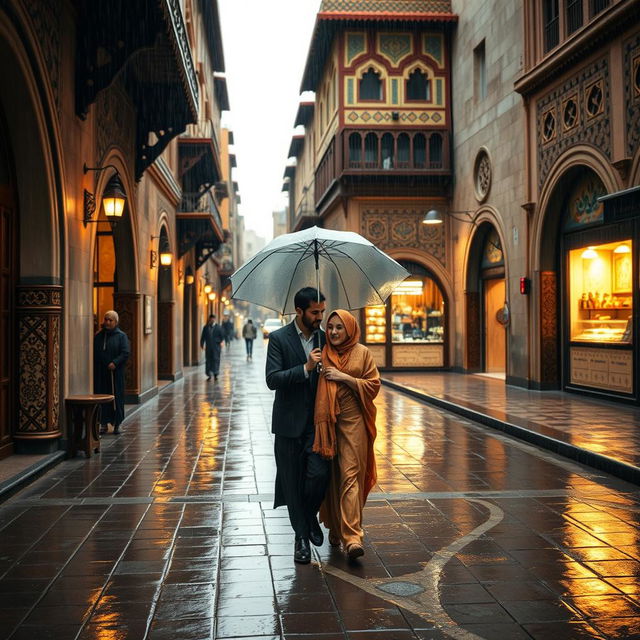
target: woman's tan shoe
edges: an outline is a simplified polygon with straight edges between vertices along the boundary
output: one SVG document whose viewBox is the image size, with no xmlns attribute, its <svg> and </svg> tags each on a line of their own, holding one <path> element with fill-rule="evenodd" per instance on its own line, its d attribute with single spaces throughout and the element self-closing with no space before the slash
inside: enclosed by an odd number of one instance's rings
<svg viewBox="0 0 640 640">
<path fill-rule="evenodd" d="M 354 560 L 364 555 L 364 550 L 362 546 L 356 543 L 351 543 L 347 548 L 347 555 L 350 560 Z"/>
</svg>

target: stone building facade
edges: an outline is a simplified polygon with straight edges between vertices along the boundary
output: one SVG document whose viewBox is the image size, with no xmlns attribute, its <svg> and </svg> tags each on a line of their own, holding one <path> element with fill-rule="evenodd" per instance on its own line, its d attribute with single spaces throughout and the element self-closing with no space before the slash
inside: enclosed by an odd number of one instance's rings
<svg viewBox="0 0 640 640">
<path fill-rule="evenodd" d="M 520 2 L 409 1 L 324 0 L 318 14 L 301 91 L 315 91 L 315 101 L 305 93 L 294 124 L 305 127 L 292 139 L 283 188 L 290 193 L 290 230 L 315 224 L 360 232 L 410 269 L 409 283 L 383 309 L 363 311 L 361 321 L 380 365 L 391 368 L 441 368 L 486 374 L 526 388 L 560 388 L 638 401 L 639 352 L 632 337 L 638 334 L 637 226 L 640 174 L 638 115 L 640 68 L 638 60 L 638 3 L 633 0 L 524 0 Z M 420 134 L 430 141 L 437 130 L 442 137 L 442 154 L 427 142 L 424 166 L 413 142 Z M 412 75 L 417 68 L 426 75 L 427 92 L 420 95 L 426 83 Z M 353 133 L 359 133 L 363 144 L 351 143 Z"/>
<path fill-rule="evenodd" d="M 218 208 L 229 192 L 221 185 L 219 112 L 228 107 L 219 20 L 216 3 L 193 0 L 165 0 L 161 2 L 97 3 L 84 0 L 9 0 L 0 6 L 0 207 L 2 219 L 0 249 L 2 311 L 0 315 L 0 457 L 16 451 L 51 451 L 66 445 L 64 398 L 92 391 L 92 338 L 106 308 L 115 308 L 133 349 L 125 377 L 128 402 L 142 402 L 157 393 L 159 379 L 179 379 L 184 366 L 198 362 L 197 335 L 211 303 L 203 293 L 205 269 L 218 272 L 211 258 L 225 238 Z M 102 195 L 118 178 L 126 199 L 122 217 L 115 222 L 106 219 Z"/>
</svg>

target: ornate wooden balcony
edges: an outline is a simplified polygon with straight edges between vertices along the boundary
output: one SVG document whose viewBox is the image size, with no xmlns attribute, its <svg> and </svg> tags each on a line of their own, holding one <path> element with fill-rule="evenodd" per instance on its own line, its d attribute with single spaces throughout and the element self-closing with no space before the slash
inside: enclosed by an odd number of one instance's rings
<svg viewBox="0 0 640 640">
<path fill-rule="evenodd" d="M 177 213 L 179 246 L 179 256 L 184 255 L 191 247 L 196 246 L 196 263 L 198 269 L 217 250 L 225 239 L 221 217 L 214 198 L 210 191 L 203 193 L 184 193 Z"/>
<path fill-rule="evenodd" d="M 451 176 L 450 147 L 450 133 L 446 130 L 408 130 L 386 129 L 364 130 L 345 129 L 338 133 L 331 142 L 317 168 L 315 174 L 316 206 L 324 198 L 328 190 L 337 179 L 348 176 L 370 177 L 379 181 L 381 177 Z"/>
</svg>

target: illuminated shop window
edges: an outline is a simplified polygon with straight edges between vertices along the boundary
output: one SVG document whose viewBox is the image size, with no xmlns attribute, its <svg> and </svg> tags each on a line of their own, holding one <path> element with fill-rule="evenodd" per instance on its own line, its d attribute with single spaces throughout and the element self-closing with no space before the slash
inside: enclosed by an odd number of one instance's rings
<svg viewBox="0 0 640 640">
<path fill-rule="evenodd" d="M 365 308 L 365 342 L 372 344 L 381 344 L 386 342 L 386 309 L 384 305 L 374 306 Z"/>
<path fill-rule="evenodd" d="M 628 344 L 632 342 L 633 306 L 633 290 L 632 244 L 631 240 L 584 247 L 569 251 L 570 334 L 571 341 L 576 342 Z"/>
<path fill-rule="evenodd" d="M 393 343 L 444 343 L 444 301 L 441 291 L 435 282 L 429 277 L 412 276 L 400 284 L 391 297 L 391 339 Z"/>
</svg>

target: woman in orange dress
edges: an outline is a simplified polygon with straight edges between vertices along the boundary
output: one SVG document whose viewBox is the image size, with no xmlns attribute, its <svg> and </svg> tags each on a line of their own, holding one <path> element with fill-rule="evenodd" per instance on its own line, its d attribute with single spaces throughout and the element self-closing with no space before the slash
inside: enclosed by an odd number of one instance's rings
<svg viewBox="0 0 640 640">
<path fill-rule="evenodd" d="M 380 388 L 379 373 L 368 348 L 359 343 L 360 331 L 357 321 L 348 311 L 339 309 L 329 314 L 326 331 L 327 341 L 322 353 L 322 374 L 318 384 L 315 408 L 315 429 L 314 452 L 332 461 L 329 487 L 320 510 L 320 520 L 329 528 L 329 540 L 332 547 L 341 544 L 351 560 L 364 555 L 363 541 L 362 514 L 367 496 L 376 482 L 376 470 L 373 446 L 376 435 L 375 419 L 376 408 L 373 402 Z"/>
</svg>

